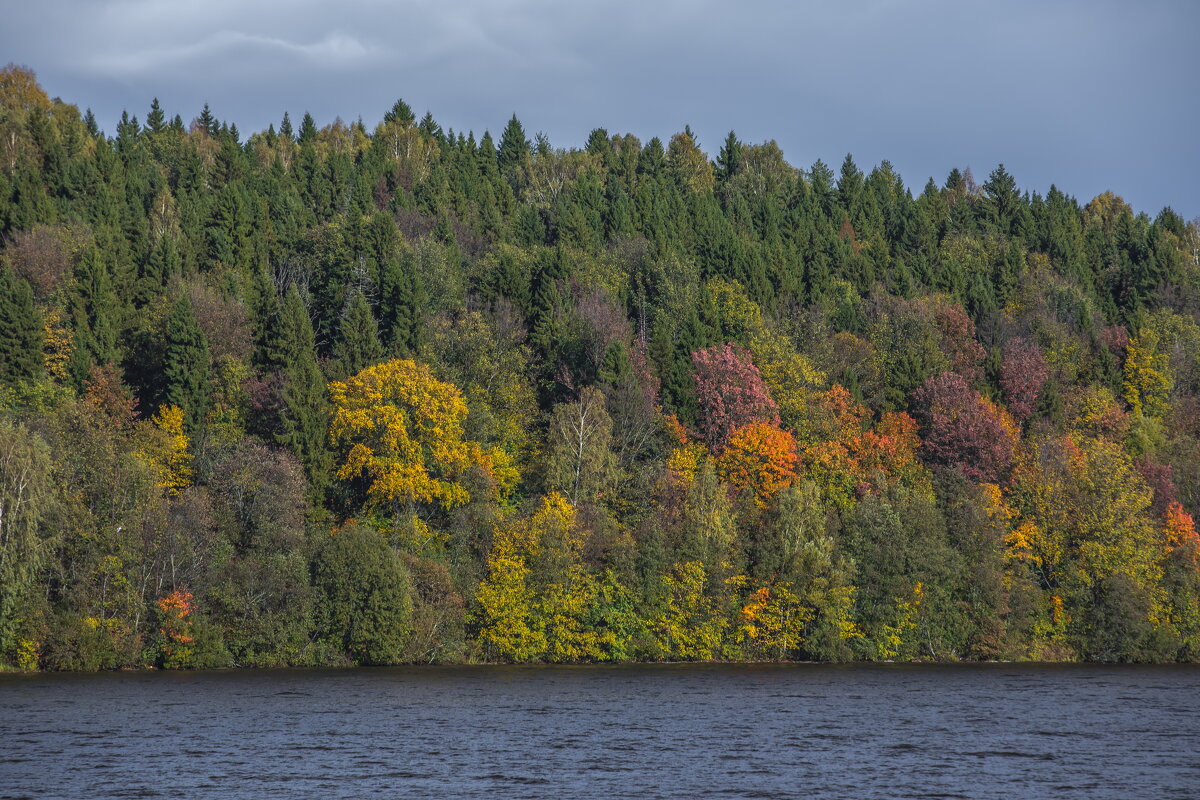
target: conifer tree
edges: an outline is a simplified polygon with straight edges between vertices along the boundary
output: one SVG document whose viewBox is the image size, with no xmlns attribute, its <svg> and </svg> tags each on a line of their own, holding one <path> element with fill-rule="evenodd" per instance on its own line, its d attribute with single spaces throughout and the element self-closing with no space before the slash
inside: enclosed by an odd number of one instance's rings
<svg viewBox="0 0 1200 800">
<path fill-rule="evenodd" d="M 369 303 L 361 291 L 354 291 L 341 322 L 339 342 L 335 348 L 335 356 L 341 373 L 345 375 L 354 375 L 364 368 L 382 360 L 384 350 L 379 340 L 377 324 Z"/>
<path fill-rule="evenodd" d="M 182 296 L 174 305 L 168 320 L 163 355 L 163 404 L 180 406 L 185 411 L 189 429 L 195 429 L 202 423 L 210 405 L 209 354 L 207 340 L 195 317 L 189 300 Z"/>
<path fill-rule="evenodd" d="M 380 328 L 383 342 L 391 351 L 401 354 L 415 353 L 421 339 L 421 310 L 425 307 L 424 292 L 415 271 L 412 256 L 406 253 L 403 258 L 390 257 L 385 260 L 381 268 L 381 319 Z"/>
<path fill-rule="evenodd" d="M 329 455 L 326 442 L 329 420 L 329 402 L 326 384 L 316 359 L 313 329 L 308 312 L 296 288 L 292 286 L 284 303 L 280 327 L 283 356 L 285 361 L 282 420 L 283 432 L 276 438 L 299 459 L 307 476 L 314 499 L 319 499 L 328 482 Z"/>
<path fill-rule="evenodd" d="M 501 136 L 498 154 L 498 161 L 501 172 L 507 175 L 513 170 L 519 168 L 531 157 L 531 145 L 522 125 L 514 114 L 506 126 Z"/>
<path fill-rule="evenodd" d="M 726 181 L 738 172 L 741 166 L 743 146 L 737 138 L 735 132 L 731 130 L 719 152 L 716 164 L 716 176 L 719 181 Z"/>
<path fill-rule="evenodd" d="M 165 115 L 161 108 L 157 97 L 155 97 L 152 102 L 150 110 L 146 118 L 146 127 L 151 133 L 156 134 L 163 130 L 165 122 Z"/>
<path fill-rule="evenodd" d="M 37 378 L 42 373 L 42 350 L 43 338 L 41 320 L 34 305 L 32 290 L 27 281 L 14 275 L 7 267 L 0 266 L 0 383 L 10 383 Z"/>
<path fill-rule="evenodd" d="M 385 123 L 397 122 L 404 127 L 409 127 L 413 125 L 415 121 L 415 115 L 411 107 L 402 99 L 398 99 L 393 106 L 391 110 L 385 113 L 384 118 Z"/>
<path fill-rule="evenodd" d="M 71 302 L 71 309 L 74 320 L 74 336 L 75 346 L 71 359 L 70 369 L 72 376 L 81 387 L 92 366 L 118 361 L 117 337 L 119 326 L 118 314 L 119 304 L 113 288 L 108 265 L 97 247 L 90 247 L 84 254 L 76 271 L 77 291 Z"/>
</svg>

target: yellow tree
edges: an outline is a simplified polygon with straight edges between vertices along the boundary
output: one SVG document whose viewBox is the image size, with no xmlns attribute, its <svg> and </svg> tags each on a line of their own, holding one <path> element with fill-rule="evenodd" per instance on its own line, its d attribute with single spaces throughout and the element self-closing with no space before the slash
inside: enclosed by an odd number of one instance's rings
<svg viewBox="0 0 1200 800">
<path fill-rule="evenodd" d="M 595 642 L 587 641 L 578 620 L 590 599 L 587 585 L 577 563 L 581 543 L 575 525 L 575 510 L 560 493 L 554 492 L 543 499 L 540 508 L 530 517 L 499 525 L 494 532 L 492 546 L 487 559 L 488 572 L 476 594 L 477 607 L 472 617 L 479 628 L 479 637 L 491 657 L 509 661 L 532 661 L 548 656 L 555 660 L 578 660 L 595 656 Z M 559 578 L 547 587 L 538 587 L 531 578 L 546 575 Z"/>
<path fill-rule="evenodd" d="M 1172 383 L 1168 357 L 1162 350 L 1158 333 L 1150 328 L 1145 328 L 1129 342 L 1126 358 L 1123 390 L 1125 398 L 1134 414 L 1159 419 L 1167 410 Z"/>
<path fill-rule="evenodd" d="M 814 619 L 814 610 L 803 604 L 802 600 L 792 591 L 792 585 L 786 581 L 762 586 L 751 592 L 741 610 L 741 624 L 738 630 L 738 642 L 747 642 L 747 649 L 773 658 L 782 659 L 803 644 L 805 627 Z"/>
<path fill-rule="evenodd" d="M 711 660 L 719 654 L 724 630 L 728 621 L 721 611 L 718 602 L 705 593 L 706 578 L 704 565 L 696 560 L 675 564 L 670 573 L 662 576 L 662 582 L 667 594 L 666 606 L 652 624 L 664 655 L 672 660 Z"/>
<path fill-rule="evenodd" d="M 366 484 L 366 506 L 398 509 L 420 503 L 437 503 L 447 508 L 469 501 L 469 493 L 458 480 L 468 467 L 483 460 L 478 447 L 463 439 L 463 424 L 468 409 L 460 391 L 454 385 L 437 380 L 427 366 L 411 360 L 396 359 L 366 368 L 350 378 L 328 385 L 334 409 L 330 430 L 330 441 L 344 453 L 336 477 L 344 481 L 364 480 Z"/>
<path fill-rule="evenodd" d="M 138 454 L 149 467 L 154 475 L 156 486 L 170 496 L 177 496 L 191 485 L 192 473 L 191 463 L 192 457 L 188 451 L 189 441 L 184 429 L 185 412 L 177 405 L 162 405 L 151 421 L 153 427 L 144 429 L 145 444 L 138 450 Z"/>
</svg>

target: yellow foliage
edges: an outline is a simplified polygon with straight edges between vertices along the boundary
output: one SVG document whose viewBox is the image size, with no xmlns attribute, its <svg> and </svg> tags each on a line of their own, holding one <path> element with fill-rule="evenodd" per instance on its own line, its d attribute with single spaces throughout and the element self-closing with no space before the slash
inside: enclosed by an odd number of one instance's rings
<svg viewBox="0 0 1200 800">
<path fill-rule="evenodd" d="M 1128 344 L 1123 388 L 1124 396 L 1134 414 L 1141 414 L 1151 418 L 1161 418 L 1168 408 L 1169 395 L 1173 384 L 1167 355 L 1161 350 L 1159 334 L 1153 328 L 1143 328 Z"/>
<path fill-rule="evenodd" d="M 1042 559 L 1035 550 L 1035 543 L 1043 538 L 1036 525 L 1030 521 L 1025 521 L 1008 533 L 1005 538 L 1004 542 L 1006 549 L 1004 556 L 1006 560 L 1022 562 L 1038 565 L 1042 564 Z"/>
<path fill-rule="evenodd" d="M 722 636 L 727 620 L 721 613 L 715 600 L 706 596 L 704 591 L 706 578 L 703 563 L 696 561 L 675 564 L 670 573 L 663 576 L 663 584 L 668 593 L 667 608 L 653 623 L 663 651 L 668 658 L 680 660 L 712 660 L 719 652 Z"/>
<path fill-rule="evenodd" d="M 43 325 L 44 346 L 43 353 L 43 363 L 47 375 L 56 381 L 65 382 L 69 377 L 67 367 L 74 349 L 74 340 L 73 331 L 65 324 L 61 310 L 55 306 L 50 306 L 44 314 Z"/>
<path fill-rule="evenodd" d="M 782 658 L 803 644 L 805 627 L 814 617 L 814 610 L 802 604 L 800 598 L 793 592 L 791 583 L 782 582 L 772 585 L 762 586 L 750 594 L 741 611 L 741 624 L 738 631 L 738 642 L 749 641 L 762 652 Z"/>
<path fill-rule="evenodd" d="M 20 639 L 18 642 L 17 655 L 16 659 L 18 668 L 23 671 L 29 672 L 33 672 L 38 670 L 40 662 L 40 651 L 41 647 L 40 643 L 34 640 L 26 639 Z"/>
<path fill-rule="evenodd" d="M 596 598 L 597 588 L 594 578 L 576 564 L 570 569 L 566 583 L 549 585 L 542 599 L 542 614 L 544 621 L 546 643 L 546 659 L 553 662 L 574 662 L 603 659 L 604 654 L 600 632 L 584 623 L 584 617 Z"/>
<path fill-rule="evenodd" d="M 702 443 L 690 442 L 674 449 L 667 459 L 667 468 L 670 478 L 678 485 L 684 487 L 690 486 L 695 479 L 696 474 L 707 457 L 707 450 Z"/>
<path fill-rule="evenodd" d="M 191 462 L 192 456 L 188 451 L 189 440 L 184 431 L 184 412 L 180 407 L 173 405 L 162 405 L 150 422 L 161 433 L 136 453 L 147 463 L 153 473 L 156 487 L 173 497 L 191 486 L 192 475 Z"/>
<path fill-rule="evenodd" d="M 546 648 L 546 635 L 531 624 L 534 598 L 528 579 L 530 571 L 522 558 L 503 555 L 490 556 L 488 578 L 480 584 L 476 596 L 478 610 L 474 617 L 480 624 L 479 640 L 499 659 L 514 661 L 526 661 L 539 658 Z"/>
<path fill-rule="evenodd" d="M 487 559 L 488 572 L 476 595 L 477 609 L 473 616 L 480 629 L 479 638 L 496 658 L 512 661 L 528 661 L 547 657 L 552 660 L 573 661 L 599 657 L 599 637 L 581 623 L 584 613 L 595 594 L 594 582 L 583 573 L 578 563 L 578 554 L 583 542 L 575 525 L 575 510 L 561 494 L 554 492 L 544 498 L 538 510 L 528 519 L 504 522 L 494 530 L 492 546 Z M 528 562 L 548 553 L 567 563 L 564 581 L 550 586 L 540 593 L 530 582 L 531 571 Z"/>
<path fill-rule="evenodd" d="M 837 631 L 840 638 L 844 640 L 865 638 L 853 618 L 854 596 L 857 591 L 857 587 L 852 585 L 838 585 L 829 589 L 827 606 L 824 612 L 826 620 Z"/>
<path fill-rule="evenodd" d="M 371 506 L 439 502 L 447 508 L 469 501 L 468 490 L 456 481 L 480 453 L 462 439 L 467 407 L 460 392 L 454 385 L 437 380 L 426 365 L 409 360 L 398 359 L 371 366 L 344 381 L 330 383 L 329 389 L 334 408 L 330 429 L 331 443 L 344 449 L 344 459 L 336 473 L 339 480 L 368 479 L 367 503 Z"/>
<path fill-rule="evenodd" d="M 912 597 L 908 599 L 896 598 L 896 616 L 893 624 L 885 624 L 883 636 L 876 644 L 878 657 L 882 659 L 891 659 L 898 655 L 904 642 L 904 635 L 916 627 L 916 621 L 924 600 L 924 593 L 923 583 L 918 581 L 914 586 Z"/>
</svg>

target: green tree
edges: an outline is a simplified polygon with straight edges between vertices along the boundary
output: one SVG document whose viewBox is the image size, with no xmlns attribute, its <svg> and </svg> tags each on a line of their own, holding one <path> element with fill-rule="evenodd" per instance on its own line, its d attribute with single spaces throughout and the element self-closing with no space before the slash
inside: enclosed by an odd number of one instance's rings
<svg viewBox="0 0 1200 800">
<path fill-rule="evenodd" d="M 377 325 L 369 303 L 361 291 L 356 291 L 352 296 L 341 322 L 340 337 L 334 353 L 341 372 L 346 375 L 354 374 L 369 366 L 382 360 L 384 352 L 379 339 Z"/>
<path fill-rule="evenodd" d="M 294 454 L 303 466 L 314 497 L 319 498 L 329 481 L 330 458 L 327 441 L 330 408 L 326 383 L 316 359 L 313 330 L 307 309 L 294 286 L 286 297 L 281 320 L 281 339 L 285 362 L 281 420 L 283 430 L 277 439 Z"/>
<path fill-rule="evenodd" d="M 42 322 L 34 304 L 32 290 L 28 282 L 14 275 L 7 267 L 0 265 L 0 383 L 14 383 L 38 378 L 42 372 L 42 351 L 43 341 Z"/>
<path fill-rule="evenodd" d="M 182 296 L 174 305 L 167 321 L 163 357 L 163 390 L 162 400 L 165 404 L 179 406 L 185 410 L 189 429 L 195 430 L 203 421 L 211 403 L 211 389 L 209 375 L 209 352 L 207 340 L 195 317 L 189 300 Z"/>
<path fill-rule="evenodd" d="M 358 526 L 350 526 L 334 533 L 317 554 L 313 566 L 313 584 L 318 593 L 318 628 L 323 639 L 358 664 L 394 664 L 401 660 L 404 646 L 411 632 L 412 603 L 408 572 L 397 554 L 380 533 Z"/>
<path fill-rule="evenodd" d="M 27 662 L 36 652 L 36 641 L 40 636 L 36 629 L 38 585 L 51 552 L 49 513 L 55 496 L 49 447 L 43 439 L 23 426 L 0 419 L 0 663 L 18 664 L 27 668 L 37 666 L 30 663 L 20 664 L 22 649 Z"/>
</svg>

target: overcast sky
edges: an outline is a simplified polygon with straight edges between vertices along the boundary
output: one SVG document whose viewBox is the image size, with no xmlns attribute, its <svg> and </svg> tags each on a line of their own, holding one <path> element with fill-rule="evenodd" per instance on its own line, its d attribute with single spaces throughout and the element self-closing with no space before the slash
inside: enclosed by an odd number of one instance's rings
<svg viewBox="0 0 1200 800">
<path fill-rule="evenodd" d="M 530 133 L 544 131 L 557 147 L 581 146 L 592 127 L 665 139 L 689 123 L 711 157 L 731 127 L 745 141 L 777 140 L 791 164 L 807 168 L 819 157 L 836 168 L 848 151 L 864 170 L 888 158 L 917 193 L 931 175 L 940 183 L 952 167 L 970 167 L 980 182 L 1002 161 L 1024 189 L 1044 191 L 1053 183 L 1084 201 L 1109 188 L 1151 215 L 1169 204 L 1188 219 L 1200 215 L 1200 7 L 1198 0 L 809 0 L 706 2 L 619 0 L 588 4 L 559 0 L 340 0 L 3 0 L 0 58 L 31 67 L 48 93 L 92 110 L 110 135 L 123 108 L 143 119 L 153 97 L 189 122 L 207 101 L 218 118 L 235 123 L 244 135 L 278 122 L 286 109 L 296 122 L 307 109 L 321 126 L 338 117 L 374 125 L 399 96 L 453 129 L 498 132 L 514 111 Z"/>
</svg>

